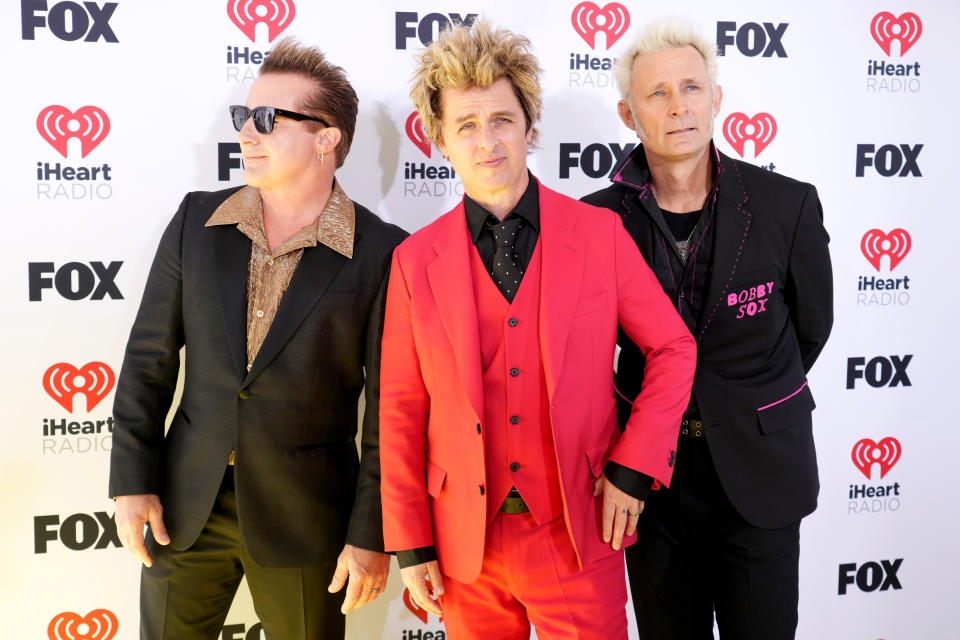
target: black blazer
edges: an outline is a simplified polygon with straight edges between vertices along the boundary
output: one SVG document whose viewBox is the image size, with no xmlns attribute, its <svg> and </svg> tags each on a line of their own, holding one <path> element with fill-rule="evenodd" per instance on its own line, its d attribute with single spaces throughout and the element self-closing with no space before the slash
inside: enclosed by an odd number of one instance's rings
<svg viewBox="0 0 960 640">
<path fill-rule="evenodd" d="M 833 318 L 832 274 L 827 235 L 822 223 L 822 208 L 814 187 L 717 153 L 720 170 L 715 216 L 715 241 L 712 267 L 702 312 L 694 332 L 698 345 L 698 363 L 693 388 L 705 425 L 705 434 L 716 471 L 731 503 L 747 521 L 761 528 L 777 528 L 797 520 L 815 510 L 819 485 L 811 421 L 814 400 L 805 376 L 821 351 L 830 332 Z M 651 267 L 664 249 L 659 236 L 673 237 L 663 221 L 648 213 L 640 201 L 641 194 L 652 197 L 652 190 L 614 178 L 614 185 L 583 198 L 585 202 L 617 211 Z M 643 356 L 635 346 L 624 342 L 618 364 L 617 389 L 628 398 L 635 398 L 643 381 Z M 643 148 L 639 145 L 629 161 L 646 163 Z M 673 283 L 660 279 L 666 291 L 673 292 Z"/>
<path fill-rule="evenodd" d="M 252 558 L 265 566 L 293 566 L 335 561 L 345 541 L 359 547 L 382 551 L 378 437 L 379 351 L 387 276 L 393 249 L 407 234 L 355 203 L 354 255 L 351 260 L 322 244 L 306 248 L 250 372 L 246 370 L 246 290 L 251 241 L 234 225 L 204 227 L 213 211 L 237 190 L 188 193 L 163 235 L 145 286 L 141 305 L 130 336 L 116 390 L 109 495 L 158 494 L 164 507 L 163 516 L 175 550 L 193 545 L 211 512 L 231 449 L 236 451 L 235 479 L 240 532 Z M 173 396 L 179 368 L 179 349 L 186 345 L 183 396 L 165 436 L 164 421 Z M 361 464 L 355 447 L 359 395 L 366 382 Z"/>
</svg>

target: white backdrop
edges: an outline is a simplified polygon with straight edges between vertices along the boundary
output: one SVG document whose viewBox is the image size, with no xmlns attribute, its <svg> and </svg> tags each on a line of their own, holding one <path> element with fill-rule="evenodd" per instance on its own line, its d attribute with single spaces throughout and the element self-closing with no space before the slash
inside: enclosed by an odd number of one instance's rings
<svg viewBox="0 0 960 640">
<path fill-rule="evenodd" d="M 960 21 L 958 2 L 810 1 L 786 7 L 750 0 L 722 3 L 699 0 L 593 5 L 589 2 L 424 2 L 268 0 L 134 2 L 6 1 L 0 8 L 7 125 L 0 162 L 4 193 L 3 330 L 4 445 L 0 450 L 3 638 L 136 638 L 138 567 L 116 541 L 106 492 L 114 379 L 159 235 L 185 192 L 240 184 L 239 156 L 225 106 L 243 102 L 259 56 L 281 32 L 320 46 L 348 72 L 362 100 L 354 148 L 339 175 L 348 195 L 412 232 L 454 205 L 462 189 L 441 157 L 422 142 L 407 93 L 413 53 L 444 22 L 479 13 L 530 37 L 546 74 L 541 146 L 529 166 L 545 184 L 576 198 L 604 186 L 611 164 L 635 139 L 617 117 L 610 61 L 644 21 L 667 12 L 693 19 L 724 45 L 719 77 L 725 93 L 715 140 L 724 152 L 818 185 L 834 259 L 836 320 L 833 335 L 811 375 L 821 476 L 821 506 L 803 525 L 799 639 L 955 639 L 953 578 L 960 567 L 953 541 L 960 536 L 953 467 L 960 436 L 948 410 L 933 406 L 953 388 L 949 374 L 958 353 L 949 259 L 959 212 L 946 157 L 958 146 L 955 38 Z M 396 570 L 379 602 L 348 617 L 350 639 L 429 640 L 443 637 L 440 622 L 405 604 Z M 221 638 L 260 638 L 248 595 L 242 588 Z"/>
</svg>

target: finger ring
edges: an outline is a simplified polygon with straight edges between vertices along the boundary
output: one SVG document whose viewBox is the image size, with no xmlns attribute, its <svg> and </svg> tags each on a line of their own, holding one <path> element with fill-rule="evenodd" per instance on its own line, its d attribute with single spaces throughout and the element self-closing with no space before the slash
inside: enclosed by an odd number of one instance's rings
<svg viewBox="0 0 960 640">
<path fill-rule="evenodd" d="M 374 592 L 379 592 L 382 590 L 379 588 L 372 588 L 371 590 Z"/>
<path fill-rule="evenodd" d="M 628 513 L 628 516 L 631 517 L 638 517 L 640 514 L 640 512 L 636 512 L 638 513 Z"/>
</svg>

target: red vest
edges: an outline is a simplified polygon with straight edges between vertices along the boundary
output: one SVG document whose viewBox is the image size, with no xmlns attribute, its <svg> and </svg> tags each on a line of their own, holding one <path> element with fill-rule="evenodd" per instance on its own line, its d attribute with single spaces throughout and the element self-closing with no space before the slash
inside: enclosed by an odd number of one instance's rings
<svg viewBox="0 0 960 640">
<path fill-rule="evenodd" d="M 483 374 L 486 469 L 488 495 L 487 506 L 487 523 L 492 522 L 511 487 L 517 488 L 538 524 L 546 523 L 563 514 L 563 508 L 539 336 L 541 251 L 539 241 L 512 304 L 508 303 L 493 281 L 476 250 L 472 250 L 472 271 L 478 319 Z"/>
</svg>

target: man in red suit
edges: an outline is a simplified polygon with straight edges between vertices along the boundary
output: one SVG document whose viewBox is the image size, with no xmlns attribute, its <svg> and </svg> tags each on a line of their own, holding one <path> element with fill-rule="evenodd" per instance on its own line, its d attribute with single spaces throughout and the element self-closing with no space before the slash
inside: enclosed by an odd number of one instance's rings
<svg viewBox="0 0 960 640">
<path fill-rule="evenodd" d="M 443 617 L 450 638 L 528 638 L 532 622 L 540 638 L 627 638 L 623 545 L 631 544 L 646 492 L 670 481 L 681 414 L 688 400 L 695 360 L 695 343 L 615 214 L 579 203 L 542 186 L 526 169 L 526 154 L 536 138 L 541 103 L 538 64 L 525 38 L 482 22 L 443 31 L 421 57 L 411 93 L 428 135 L 461 176 L 467 196 L 457 207 L 401 244 L 394 253 L 382 346 L 380 425 L 385 548 L 397 551 L 403 579 L 417 605 Z M 612 369 L 618 324 L 647 356 L 645 384 L 623 433 L 617 426 Z"/>
</svg>

